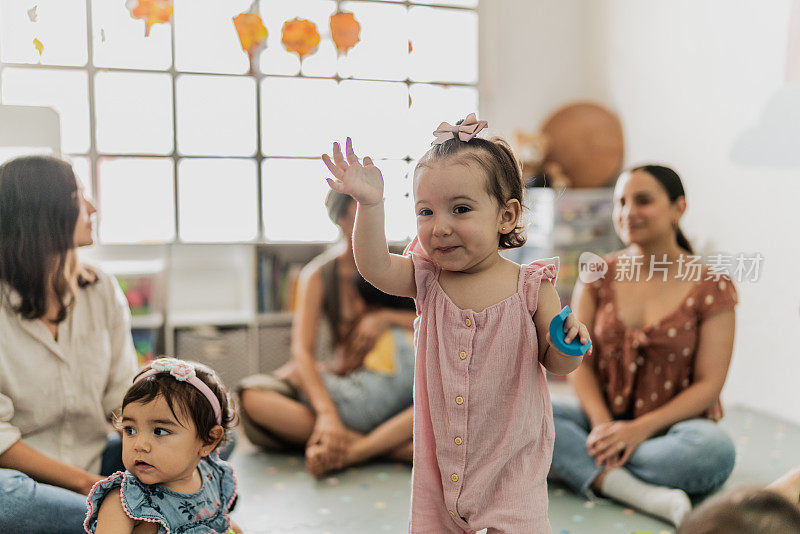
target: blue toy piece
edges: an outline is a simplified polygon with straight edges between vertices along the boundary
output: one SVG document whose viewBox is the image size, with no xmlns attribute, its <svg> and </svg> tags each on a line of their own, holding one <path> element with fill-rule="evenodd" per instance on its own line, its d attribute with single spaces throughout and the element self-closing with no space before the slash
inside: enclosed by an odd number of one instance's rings
<svg viewBox="0 0 800 534">
<path fill-rule="evenodd" d="M 564 342 L 565 335 L 564 328 L 564 322 L 571 312 L 570 306 L 565 306 L 558 315 L 553 318 L 549 326 L 549 332 L 552 344 L 561 352 L 570 356 L 583 356 L 591 345 L 591 341 L 585 344 L 581 344 L 578 337 L 568 344 Z"/>
</svg>

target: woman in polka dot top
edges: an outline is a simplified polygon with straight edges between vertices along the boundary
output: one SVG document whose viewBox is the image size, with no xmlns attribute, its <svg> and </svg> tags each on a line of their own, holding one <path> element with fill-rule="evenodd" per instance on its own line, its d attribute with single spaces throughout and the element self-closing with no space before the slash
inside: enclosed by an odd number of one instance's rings
<svg viewBox="0 0 800 534">
<path fill-rule="evenodd" d="M 715 423 L 723 416 L 719 399 L 732 355 L 737 295 L 730 278 L 719 270 L 701 263 L 678 226 L 687 204 L 679 175 L 664 166 L 647 165 L 622 174 L 614 191 L 614 225 L 627 248 L 604 258 L 609 266 L 604 277 L 577 286 L 573 299 L 576 316 L 589 327 L 596 349 L 572 378 L 578 401 L 555 398 L 553 402 L 556 433 L 552 473 L 589 498 L 597 492 L 677 524 L 692 509 L 688 494 L 708 493 L 722 485 L 731 473 L 735 457 L 732 439 Z"/>
</svg>

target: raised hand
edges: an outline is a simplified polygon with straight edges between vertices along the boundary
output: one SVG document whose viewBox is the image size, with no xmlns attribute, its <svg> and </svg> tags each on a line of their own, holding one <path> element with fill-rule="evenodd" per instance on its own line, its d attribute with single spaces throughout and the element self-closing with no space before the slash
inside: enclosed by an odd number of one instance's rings
<svg viewBox="0 0 800 534">
<path fill-rule="evenodd" d="M 352 140 L 348 137 L 346 143 L 346 160 L 342 153 L 338 142 L 333 143 L 333 160 L 326 154 L 322 154 L 322 159 L 335 178 L 336 179 L 327 178 L 328 185 L 335 191 L 349 195 L 362 205 L 375 205 L 382 201 L 384 186 L 383 179 L 380 171 L 369 157 L 364 157 L 363 164 L 359 161 L 352 147 Z"/>
</svg>

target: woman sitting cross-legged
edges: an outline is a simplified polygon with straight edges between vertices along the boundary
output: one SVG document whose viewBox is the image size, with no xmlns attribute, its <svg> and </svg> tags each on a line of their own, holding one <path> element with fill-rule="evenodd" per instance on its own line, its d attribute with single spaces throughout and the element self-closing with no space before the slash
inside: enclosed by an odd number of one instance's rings
<svg viewBox="0 0 800 534">
<path fill-rule="evenodd" d="M 390 296 L 376 290 L 358 275 L 352 249 L 352 235 L 356 205 L 349 196 L 332 191 L 326 200 L 329 216 L 341 229 L 343 238 L 339 247 L 316 258 L 303 269 L 298 288 L 298 303 L 293 322 L 290 361 L 272 374 L 254 375 L 243 380 L 239 387 L 243 430 L 253 443 L 268 449 L 305 448 L 308 471 L 317 475 L 377 457 L 387 457 L 409 462 L 412 458 L 412 431 L 413 415 L 412 398 L 414 351 L 412 328 L 415 315 L 413 300 Z M 315 359 L 319 317 L 327 319 L 333 334 L 333 366 L 320 366 Z"/>
</svg>

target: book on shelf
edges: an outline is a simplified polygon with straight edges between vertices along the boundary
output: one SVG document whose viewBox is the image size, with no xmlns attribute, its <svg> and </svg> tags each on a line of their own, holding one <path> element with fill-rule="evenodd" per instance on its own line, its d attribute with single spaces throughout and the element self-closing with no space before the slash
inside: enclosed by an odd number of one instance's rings
<svg viewBox="0 0 800 534">
<path fill-rule="evenodd" d="M 257 298 L 258 312 L 261 314 L 265 313 L 290 312 L 294 310 L 296 302 L 297 286 L 300 272 L 304 264 L 284 260 L 279 255 L 267 252 L 261 252 L 257 258 Z"/>
</svg>

